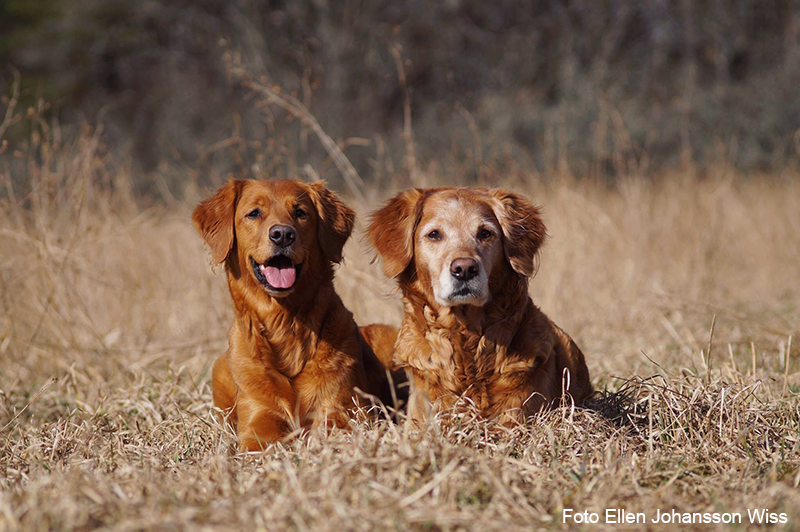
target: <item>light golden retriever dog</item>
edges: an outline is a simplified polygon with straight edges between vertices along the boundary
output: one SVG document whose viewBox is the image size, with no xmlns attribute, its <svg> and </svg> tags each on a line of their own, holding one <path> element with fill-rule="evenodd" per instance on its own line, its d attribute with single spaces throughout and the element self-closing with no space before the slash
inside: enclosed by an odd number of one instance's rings
<svg viewBox="0 0 800 532">
<path fill-rule="evenodd" d="M 342 261 L 342 249 L 352 230 L 356 214 L 320 182 L 231 180 L 211 197 L 199 204 L 192 215 L 196 227 L 210 249 L 215 264 L 224 263 L 235 316 L 229 335 L 229 349 L 214 364 L 212 379 L 214 404 L 231 416 L 242 450 L 258 450 L 267 442 L 280 440 L 296 429 L 323 425 L 347 426 L 352 409 L 363 403 L 356 387 L 391 405 L 392 396 L 385 368 L 389 366 L 396 330 L 386 325 L 373 325 L 359 329 L 335 290 L 333 265 Z"/>
<path fill-rule="evenodd" d="M 547 235 L 539 210 L 525 197 L 500 189 L 444 188 L 404 191 L 390 200 L 383 208 L 372 214 L 367 236 L 383 260 L 385 275 L 397 280 L 406 310 L 394 349 L 394 363 L 406 369 L 412 386 L 408 409 L 411 421 L 418 423 L 424 420 L 431 404 L 449 407 L 461 397 L 469 399 L 485 418 L 499 418 L 505 425 L 521 422 L 524 418 L 569 396 L 579 404 L 593 391 L 584 357 L 578 346 L 531 301 L 527 285 L 537 266 L 538 253 Z"/>
</svg>

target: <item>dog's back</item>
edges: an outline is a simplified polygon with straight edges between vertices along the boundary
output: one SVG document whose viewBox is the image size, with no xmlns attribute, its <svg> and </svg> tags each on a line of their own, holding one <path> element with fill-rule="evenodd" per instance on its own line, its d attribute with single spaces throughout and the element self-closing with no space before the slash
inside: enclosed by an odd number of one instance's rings
<svg viewBox="0 0 800 532">
<path fill-rule="evenodd" d="M 385 324 L 372 324 L 359 328 L 368 349 L 365 350 L 364 364 L 368 385 L 368 393 L 378 397 L 385 405 L 397 408 L 407 402 L 408 390 L 406 383 L 406 374 L 402 369 L 396 368 L 393 362 L 394 346 L 398 332 L 396 328 Z"/>
</svg>

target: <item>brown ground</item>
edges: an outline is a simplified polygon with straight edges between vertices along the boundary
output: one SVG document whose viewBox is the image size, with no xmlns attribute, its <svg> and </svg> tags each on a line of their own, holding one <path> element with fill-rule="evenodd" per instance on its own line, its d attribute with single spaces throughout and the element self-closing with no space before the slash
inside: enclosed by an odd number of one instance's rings
<svg viewBox="0 0 800 532">
<path fill-rule="evenodd" d="M 701 180 L 689 171 L 655 179 L 623 178 L 615 186 L 567 179 L 545 181 L 522 173 L 486 179 L 528 194 L 542 205 L 551 236 L 531 290 L 534 301 L 575 338 L 586 354 L 595 388 L 620 393 L 597 401 L 599 412 L 562 408 L 510 432 L 463 415 L 443 415 L 418 434 L 384 422 L 355 424 L 350 432 L 308 435 L 260 454 L 236 454 L 234 436 L 220 426 L 210 407 L 209 366 L 226 345 L 226 330 L 232 315 L 223 276 L 210 273 L 207 255 L 189 220 L 191 209 L 204 192 L 187 191 L 188 200 L 144 209 L 131 199 L 125 170 L 108 176 L 90 136 L 72 148 L 55 148 L 48 172 L 32 158 L 25 175 L 35 192 L 0 202 L 0 530 L 205 530 L 503 530 L 561 529 L 562 507 L 598 512 L 623 507 L 631 511 L 740 511 L 761 507 L 788 514 L 789 528 L 800 524 L 800 401 L 800 337 L 800 175 L 739 178 L 722 169 Z M 337 288 L 359 322 L 399 322 L 401 308 L 359 235 L 345 247 L 346 264 L 337 272 Z M 387 183 L 365 192 L 371 208 L 394 191 Z M 418 177 L 419 184 L 452 183 L 452 176 Z M 351 200 L 363 225 L 368 207 Z M 12 181 L 0 168 L 4 189 Z M 600 524 L 590 530 L 618 528 Z"/>
</svg>

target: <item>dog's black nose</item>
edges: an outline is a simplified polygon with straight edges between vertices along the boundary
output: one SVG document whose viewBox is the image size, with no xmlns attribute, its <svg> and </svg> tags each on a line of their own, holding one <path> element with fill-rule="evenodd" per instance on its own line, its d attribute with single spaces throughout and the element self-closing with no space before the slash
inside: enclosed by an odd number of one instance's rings
<svg viewBox="0 0 800 532">
<path fill-rule="evenodd" d="M 272 242 L 278 246 L 284 247 L 292 244 L 296 239 L 296 231 L 292 227 L 285 225 L 274 225 L 269 230 L 269 237 Z"/>
<path fill-rule="evenodd" d="M 451 263 L 450 268 L 451 275 L 457 279 L 464 281 L 468 281 L 478 275 L 479 271 L 479 265 L 474 259 L 468 258 L 457 258 Z"/>
</svg>

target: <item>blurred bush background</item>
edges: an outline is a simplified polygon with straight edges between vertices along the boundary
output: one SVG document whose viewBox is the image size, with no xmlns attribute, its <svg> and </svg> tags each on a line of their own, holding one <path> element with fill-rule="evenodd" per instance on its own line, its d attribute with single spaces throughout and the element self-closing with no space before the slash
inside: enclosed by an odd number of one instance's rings
<svg viewBox="0 0 800 532">
<path fill-rule="evenodd" d="M 84 124 L 102 127 L 103 145 L 132 167 L 139 193 L 180 193 L 186 175 L 206 186 L 230 172 L 241 174 L 297 175 L 307 163 L 336 186 L 340 178 L 317 138 L 291 116 L 265 103 L 230 72 L 230 63 L 240 65 L 255 78 L 297 97 L 345 152 L 365 181 L 405 172 L 409 156 L 442 169 L 471 168 L 477 180 L 480 167 L 516 165 L 544 175 L 552 171 L 608 179 L 623 174 L 652 175 L 669 169 L 726 164 L 743 173 L 772 173 L 797 164 L 800 133 L 800 3 L 796 0 L 534 0 L 530 1 L 424 0 L 268 0 L 3 0 L 0 9 L 0 92 L 10 95 L 15 78 L 19 77 L 21 109 L 32 107 L 44 122 L 68 134 Z M 21 121 L 4 134 L 9 144 L 30 143 L 30 123 Z"/>
</svg>

